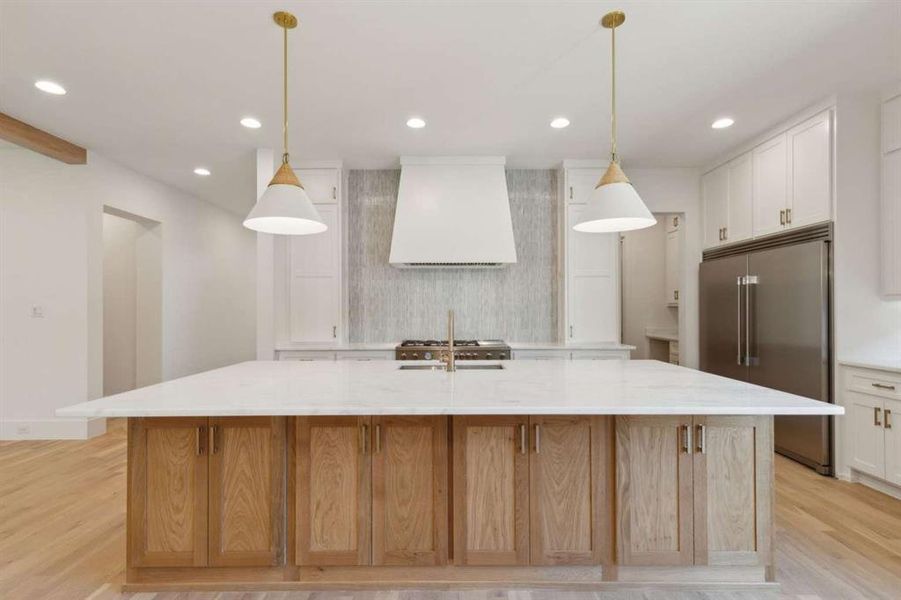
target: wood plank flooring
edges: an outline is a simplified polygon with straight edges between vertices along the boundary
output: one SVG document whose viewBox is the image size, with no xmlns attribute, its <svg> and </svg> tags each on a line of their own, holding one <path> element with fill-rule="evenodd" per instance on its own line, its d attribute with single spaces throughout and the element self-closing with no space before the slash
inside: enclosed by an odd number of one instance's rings
<svg viewBox="0 0 901 600">
<path fill-rule="evenodd" d="M 562 592 L 551 590 L 471 590 L 459 591 L 409 590 L 387 591 L 157 593 L 122 594 L 119 590 L 124 577 L 125 533 L 125 433 L 123 421 L 111 421 L 109 433 L 89 441 L 0 442 L 0 597 L 4 600 L 511 600 L 735 600 L 901 599 L 901 502 L 862 486 L 825 478 L 779 456 L 776 462 L 776 551 L 777 579 L 782 585 L 781 592 L 749 591 L 713 591 L 635 590 L 592 592 Z"/>
</svg>

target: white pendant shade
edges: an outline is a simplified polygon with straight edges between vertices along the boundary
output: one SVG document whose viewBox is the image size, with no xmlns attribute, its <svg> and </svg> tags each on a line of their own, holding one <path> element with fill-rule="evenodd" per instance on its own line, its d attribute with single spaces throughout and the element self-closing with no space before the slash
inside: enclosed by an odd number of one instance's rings
<svg viewBox="0 0 901 600">
<path fill-rule="evenodd" d="M 630 182 L 615 182 L 598 185 L 592 193 L 585 209 L 581 214 L 582 220 L 573 227 L 574 231 L 593 233 L 620 232 L 640 229 L 656 225 L 656 219 L 646 206 Z"/>
<path fill-rule="evenodd" d="M 248 215 L 243 224 L 247 228 L 263 233 L 293 235 L 300 235 L 320 233 L 326 231 L 327 227 L 303 188 L 292 184 L 270 184 Z"/>
</svg>

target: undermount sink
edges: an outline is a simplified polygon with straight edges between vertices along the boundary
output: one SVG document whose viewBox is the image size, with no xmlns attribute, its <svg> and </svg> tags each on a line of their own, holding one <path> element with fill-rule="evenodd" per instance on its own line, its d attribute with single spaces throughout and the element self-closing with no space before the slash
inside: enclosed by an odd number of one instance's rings
<svg viewBox="0 0 901 600">
<path fill-rule="evenodd" d="M 505 368 L 502 364 L 459 364 L 455 366 L 457 370 L 501 370 Z M 446 365 L 442 364 L 438 365 L 400 365 L 398 370 L 421 370 L 442 371 L 446 371 L 447 369 Z"/>
</svg>

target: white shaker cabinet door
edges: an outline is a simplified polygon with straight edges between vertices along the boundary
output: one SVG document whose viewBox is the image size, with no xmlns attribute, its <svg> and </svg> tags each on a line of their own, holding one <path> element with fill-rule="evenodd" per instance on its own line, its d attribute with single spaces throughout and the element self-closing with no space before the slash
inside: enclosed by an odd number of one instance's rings
<svg viewBox="0 0 901 600">
<path fill-rule="evenodd" d="M 568 341 L 619 341 L 618 241 L 618 233 L 588 233 L 573 231 L 571 225 L 577 222 L 584 209 L 584 205 L 569 205 L 567 213 L 567 286 L 568 319 L 566 335 Z"/>
<path fill-rule="evenodd" d="M 728 163 L 728 225 L 723 237 L 725 242 L 730 243 L 751 239 L 752 234 L 752 200 L 753 192 L 752 169 L 752 154 L 749 152 Z"/>
<path fill-rule="evenodd" d="M 885 447 L 882 420 L 883 399 L 877 396 L 848 391 L 847 396 L 847 406 L 846 425 L 851 437 L 851 467 L 859 471 L 881 478 L 885 476 Z"/>
<path fill-rule="evenodd" d="M 882 112 L 882 151 L 885 154 L 901 149 L 901 94 L 890 99 L 883 103 Z"/>
<path fill-rule="evenodd" d="M 325 232 L 311 235 L 293 236 L 289 239 L 288 273 L 289 281 L 288 290 L 290 342 L 334 342 L 340 334 L 341 306 L 340 256 L 337 205 L 317 205 L 317 209 L 328 228 Z"/>
<path fill-rule="evenodd" d="M 885 398 L 883 420 L 885 443 L 885 479 L 897 485 L 901 485 L 901 401 Z"/>
<path fill-rule="evenodd" d="M 753 236 L 760 236 L 783 230 L 786 224 L 787 192 L 787 170 L 786 139 L 785 135 L 781 135 L 753 149 Z"/>
<path fill-rule="evenodd" d="M 337 169 L 301 169 L 296 172 L 306 192 L 312 202 L 316 204 L 332 204 L 337 203 L 339 190 L 339 183 L 340 171 Z"/>
<path fill-rule="evenodd" d="M 882 211 L 880 215 L 882 231 L 882 259 L 881 263 L 883 293 L 894 297 L 901 296 L 901 148 L 882 157 Z"/>
<path fill-rule="evenodd" d="M 666 234 L 665 258 L 665 283 L 666 303 L 670 306 L 678 306 L 679 302 L 680 240 L 679 231 L 673 231 Z"/>
<path fill-rule="evenodd" d="M 704 249 L 715 247 L 723 243 L 724 233 L 728 233 L 727 213 L 728 209 L 728 193 L 729 187 L 728 170 L 726 166 L 722 166 L 702 176 L 702 186 L 704 241 Z"/>
<path fill-rule="evenodd" d="M 603 170 L 599 169 L 585 168 L 577 168 L 566 170 L 567 183 L 567 187 L 565 191 L 565 199 L 566 203 L 572 203 L 585 204 L 588 200 L 595 188 L 600 178 L 603 174 Z"/>
<path fill-rule="evenodd" d="M 831 111 L 826 111 L 791 129 L 787 134 L 790 190 L 789 189 L 787 224 L 792 227 L 800 227 L 828 220 L 831 215 L 832 193 L 832 156 Z"/>
</svg>

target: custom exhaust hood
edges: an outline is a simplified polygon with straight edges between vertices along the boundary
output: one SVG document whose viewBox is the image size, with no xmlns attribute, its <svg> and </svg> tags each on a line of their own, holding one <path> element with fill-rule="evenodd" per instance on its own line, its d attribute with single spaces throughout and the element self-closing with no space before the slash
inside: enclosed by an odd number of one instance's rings
<svg viewBox="0 0 901 600">
<path fill-rule="evenodd" d="M 503 157 L 401 157 L 401 174 L 389 261 L 392 266 L 403 268 L 484 268 L 501 267 L 517 261 Z"/>
</svg>

